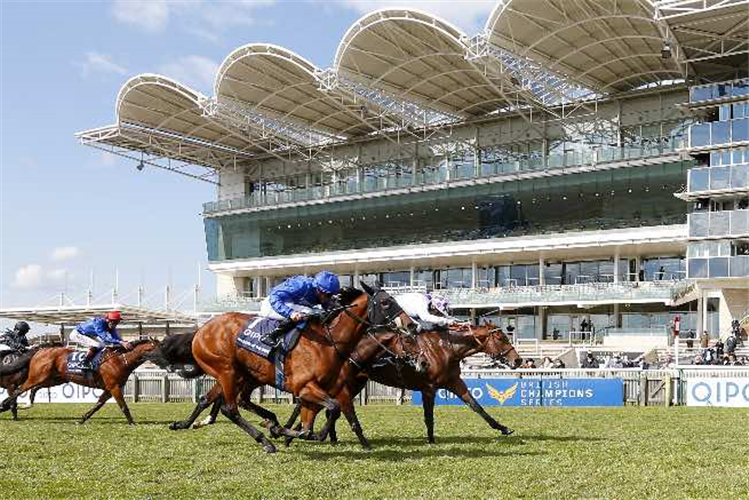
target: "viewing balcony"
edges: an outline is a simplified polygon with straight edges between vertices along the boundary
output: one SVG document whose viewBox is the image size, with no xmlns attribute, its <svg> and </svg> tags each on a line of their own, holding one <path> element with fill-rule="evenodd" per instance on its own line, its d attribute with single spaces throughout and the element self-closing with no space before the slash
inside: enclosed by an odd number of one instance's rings
<svg viewBox="0 0 749 500">
<path fill-rule="evenodd" d="M 689 239 L 708 238 L 736 238 L 749 236 L 749 210 L 740 210 L 709 212 L 700 212 L 688 214 Z"/>
<path fill-rule="evenodd" d="M 744 143 L 749 142 L 749 118 L 741 118 L 737 119 L 704 123 L 690 126 L 689 135 L 689 150 L 702 150 L 733 145 L 738 145 Z"/>
<path fill-rule="evenodd" d="M 462 185 L 480 180 L 488 182 L 512 179 L 524 174 L 563 174 L 566 170 L 589 167 L 610 167 L 619 162 L 652 159 L 667 155 L 674 155 L 682 146 L 679 138 L 662 138 L 657 144 L 633 147 L 618 147 L 602 146 L 588 151 L 549 155 L 545 158 L 534 158 L 511 162 L 483 162 L 479 165 L 462 165 L 440 170 L 420 171 L 415 176 L 410 173 L 372 178 L 368 177 L 356 182 L 345 182 L 253 194 L 226 200 L 208 202 L 203 205 L 203 215 L 208 216 L 229 212 L 315 201 L 332 201 L 370 194 L 393 194 L 415 189 L 438 189 L 442 187 Z"/>
<path fill-rule="evenodd" d="M 728 194 L 736 192 L 740 192 L 749 191 L 749 163 L 732 165 L 694 168 L 689 170 L 687 191 L 679 196 L 690 201 L 700 197 L 704 197 L 716 194 Z"/>
<path fill-rule="evenodd" d="M 735 256 L 702 258 L 692 258 L 688 259 L 688 273 L 689 279 L 706 278 L 744 278 L 749 277 L 749 255 L 739 255 Z"/>
<path fill-rule="evenodd" d="M 714 83 L 705 85 L 690 87 L 690 105 L 722 104 L 727 101 L 749 98 L 749 80 L 745 79 L 731 82 Z"/>
<path fill-rule="evenodd" d="M 449 300 L 452 308 L 513 308 L 543 305 L 554 306 L 591 304 L 636 303 L 663 303 L 669 305 L 689 287 L 689 283 L 683 280 L 665 280 L 648 282 L 590 283 L 575 285 L 556 285 L 516 286 L 484 289 L 458 288 L 438 290 L 438 292 Z M 241 295 L 218 298 L 203 304 L 201 310 L 206 313 L 217 313 L 230 311 L 259 312 L 261 299 Z M 408 290 L 390 289 L 393 294 L 416 291 L 426 291 L 426 289 L 409 287 Z"/>
</svg>

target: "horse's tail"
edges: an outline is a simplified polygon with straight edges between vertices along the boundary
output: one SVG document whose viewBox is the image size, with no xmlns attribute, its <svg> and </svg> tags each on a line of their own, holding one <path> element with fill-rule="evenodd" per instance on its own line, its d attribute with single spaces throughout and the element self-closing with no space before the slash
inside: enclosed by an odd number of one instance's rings
<svg viewBox="0 0 749 500">
<path fill-rule="evenodd" d="M 204 374 L 203 370 L 199 367 L 192 353 L 192 343 L 196 333 L 192 333 L 171 335 L 165 338 L 156 349 L 145 355 L 144 358 L 154 363 L 160 367 L 172 371 L 177 371 L 179 375 L 185 378 L 194 378 Z"/>
<path fill-rule="evenodd" d="M 23 354 L 18 358 L 9 364 L 0 366 L 0 376 L 4 376 L 13 374 L 25 369 L 29 366 L 31 360 L 36 352 L 36 350 L 32 350 Z"/>
</svg>

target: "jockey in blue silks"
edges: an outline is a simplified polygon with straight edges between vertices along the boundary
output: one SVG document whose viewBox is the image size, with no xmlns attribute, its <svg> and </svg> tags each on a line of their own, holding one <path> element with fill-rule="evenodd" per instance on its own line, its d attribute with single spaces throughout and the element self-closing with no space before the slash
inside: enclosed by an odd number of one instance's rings
<svg viewBox="0 0 749 500">
<path fill-rule="evenodd" d="M 270 345 L 275 345 L 283 335 L 308 316 L 314 313 L 316 308 L 325 307 L 329 302 L 332 296 L 340 293 L 340 283 L 337 275 L 328 271 L 320 271 L 314 278 L 303 276 L 293 276 L 272 289 L 269 295 L 261 304 L 260 316 L 282 321 L 280 326 L 261 340 Z"/>
<path fill-rule="evenodd" d="M 121 339 L 115 328 L 121 320 L 121 314 L 118 310 L 107 313 L 104 317 L 96 317 L 86 322 L 80 324 L 70 333 L 70 341 L 90 348 L 89 349 L 83 363 L 90 366 L 92 360 L 98 350 L 111 345 L 119 345 L 129 350 L 132 348 L 130 343 Z"/>
</svg>

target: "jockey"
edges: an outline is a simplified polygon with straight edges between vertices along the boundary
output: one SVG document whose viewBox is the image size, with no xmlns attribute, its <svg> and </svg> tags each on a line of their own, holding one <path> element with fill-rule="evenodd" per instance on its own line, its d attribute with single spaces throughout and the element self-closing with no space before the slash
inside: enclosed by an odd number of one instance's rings
<svg viewBox="0 0 749 500">
<path fill-rule="evenodd" d="M 94 356 L 99 349 L 112 345 L 120 345 L 129 351 L 132 347 L 130 343 L 121 339 L 116 331 L 116 327 L 122 319 L 120 311 L 108 312 L 104 317 L 96 317 L 89 321 L 78 325 L 70 334 L 70 340 L 79 344 L 90 347 L 82 363 L 90 367 Z"/>
<path fill-rule="evenodd" d="M 291 330 L 296 324 L 315 312 L 316 308 L 325 307 L 330 301 L 332 296 L 340 293 L 340 283 L 337 275 L 328 271 L 321 271 L 312 278 L 304 276 L 293 276 L 272 289 L 268 297 L 262 301 L 259 316 L 278 320 L 283 322 L 274 331 L 263 337 L 262 341 L 270 345 L 275 345 L 285 333 Z"/>
<path fill-rule="evenodd" d="M 397 302 L 400 306 L 410 317 L 421 325 L 421 322 L 428 323 L 438 326 L 447 326 L 456 324 L 457 320 L 450 316 L 449 303 L 447 299 L 438 295 L 423 293 L 407 293 L 398 295 L 394 297 Z"/>
<path fill-rule="evenodd" d="M 18 321 L 14 326 L 13 330 L 7 329 L 5 333 L 0 336 L 0 352 L 11 351 L 23 351 L 29 348 L 29 342 L 25 335 L 29 332 L 30 328 L 28 323 L 24 321 Z"/>
</svg>

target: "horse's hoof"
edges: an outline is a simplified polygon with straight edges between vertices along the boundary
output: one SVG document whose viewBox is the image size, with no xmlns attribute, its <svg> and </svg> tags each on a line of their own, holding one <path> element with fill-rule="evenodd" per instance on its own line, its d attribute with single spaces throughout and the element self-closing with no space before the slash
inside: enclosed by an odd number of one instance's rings
<svg viewBox="0 0 749 500">
<path fill-rule="evenodd" d="M 276 453 L 276 447 L 272 444 L 269 443 L 269 444 L 264 445 L 263 448 L 266 453 Z"/>
<path fill-rule="evenodd" d="M 504 428 L 501 432 L 503 436 L 509 436 L 513 434 L 514 432 L 514 430 L 508 428 Z"/>
<path fill-rule="evenodd" d="M 85 424 L 85 420 L 79 420 L 75 422 L 75 425 L 81 425 Z"/>
<path fill-rule="evenodd" d="M 184 428 L 179 421 L 173 421 L 173 422 L 169 424 L 169 429 L 172 430 L 180 430 Z"/>
</svg>

